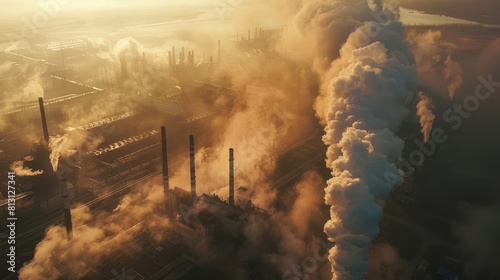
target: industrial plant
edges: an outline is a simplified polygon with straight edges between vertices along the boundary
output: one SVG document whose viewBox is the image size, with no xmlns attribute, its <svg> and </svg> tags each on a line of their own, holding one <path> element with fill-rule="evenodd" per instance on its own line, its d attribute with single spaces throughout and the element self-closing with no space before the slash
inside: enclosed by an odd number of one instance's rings
<svg viewBox="0 0 500 280">
<path fill-rule="evenodd" d="M 51 83 L 51 94 L 39 97 L 37 103 L 21 102 L 5 109 L 2 116 L 7 124 L 25 124 L 5 134 L 2 143 L 5 168 L 14 170 L 18 175 L 16 188 L 21 195 L 16 195 L 17 215 L 30 220 L 29 225 L 21 225 L 22 236 L 31 252 L 26 255 L 26 260 L 33 257 L 33 248 L 47 232 L 47 227 L 57 225 L 63 216 L 64 238 L 69 244 L 86 235 L 78 221 L 82 211 L 94 216 L 101 211 L 114 211 L 143 184 L 162 185 L 162 197 L 147 211 L 155 211 L 168 225 L 159 236 L 152 235 L 147 226 L 140 220 L 100 245 L 104 251 L 98 264 L 92 259 L 79 261 L 77 267 L 56 256 L 50 258 L 56 269 L 58 279 L 120 279 L 125 276 L 141 279 L 219 279 L 225 275 L 240 274 L 247 279 L 279 278 L 279 269 L 265 262 L 262 256 L 250 256 L 241 255 L 250 245 L 245 236 L 245 230 L 257 220 L 263 231 L 270 231 L 273 221 L 272 214 L 252 199 L 257 190 L 246 185 L 235 186 L 235 149 L 226 149 L 227 169 L 226 179 L 222 184 L 220 174 L 213 178 L 218 182 L 206 182 L 206 176 L 197 189 L 194 135 L 188 133 L 197 132 L 203 149 L 215 144 L 219 128 L 214 126 L 214 131 L 207 130 L 214 122 L 227 119 L 239 104 L 238 96 L 264 90 L 258 86 L 232 83 L 230 76 L 214 77 L 217 65 L 221 64 L 223 54 L 221 40 L 217 41 L 216 60 L 211 56 L 206 63 L 195 62 L 195 52 L 173 47 L 168 52 L 168 61 L 148 62 L 149 53 L 126 53 L 118 56 L 119 67 L 114 76 L 111 70 L 102 70 L 95 86 L 74 80 L 80 75 L 74 68 L 103 50 L 104 46 L 94 46 L 84 39 L 66 42 L 37 44 L 34 50 L 50 59 L 44 60 L 29 59 L 31 63 L 42 63 L 48 65 L 43 79 Z M 285 158 L 307 146 L 308 160 L 294 167 L 306 170 L 324 161 L 324 148 L 314 137 L 320 129 L 312 127 L 288 140 L 286 131 L 278 133 L 286 120 L 279 113 L 271 117 L 277 128 L 275 138 L 272 148 L 278 152 L 272 157 Z M 99 119 L 82 117 L 83 121 L 66 120 L 67 110 L 80 110 L 84 116 L 92 106 L 99 106 L 114 98 L 115 86 L 130 92 L 119 104 L 120 108 L 98 112 Z M 280 31 L 259 29 L 255 30 L 255 38 L 237 36 L 233 47 L 247 50 L 257 46 L 266 47 Z M 268 184 L 270 188 L 282 188 L 287 197 L 285 203 L 290 204 L 290 180 L 297 180 L 304 172 L 289 173 Z M 173 185 L 168 172 L 184 174 L 184 167 L 189 172 L 187 185 Z M 128 85 L 131 77 L 156 79 L 152 87 L 146 84 Z M 10 59 L 29 58 L 34 53 L 20 55 L 12 51 L 3 54 Z M 221 193 L 215 188 L 228 185 L 227 193 Z M 130 244 L 130 248 L 115 248 L 114 242 L 124 247 L 123 242 Z M 32 140 L 25 142 L 25 135 L 33 135 Z M 6 199 L 1 206 L 7 211 L 8 204 Z M 8 211 L 2 213 L 3 222 L 7 219 Z M 224 263 L 236 265 L 239 272 Z M 171 139 L 167 150 L 167 131 Z M 244 147 L 243 155 L 253 147 Z M 211 166 L 202 166 L 205 173 Z M 186 157 L 189 165 L 182 164 Z M 129 126 L 138 122 L 141 126 Z M 148 219 L 146 213 L 140 219 Z"/>
<path fill-rule="evenodd" d="M 365 0 L 223 1 L 78 1 L 42 0 L 37 4 L 25 0 L 4 4 L 5 17 L 0 22 L 0 222 L 1 280 L 111 279 L 116 280 L 277 280 L 483 280 L 500 279 L 499 178 L 497 164 L 500 117 L 498 113 L 500 78 L 500 7 L 491 0 L 478 0 L 481 4 L 458 0 L 455 7 L 446 1 L 371 1 Z"/>
</svg>

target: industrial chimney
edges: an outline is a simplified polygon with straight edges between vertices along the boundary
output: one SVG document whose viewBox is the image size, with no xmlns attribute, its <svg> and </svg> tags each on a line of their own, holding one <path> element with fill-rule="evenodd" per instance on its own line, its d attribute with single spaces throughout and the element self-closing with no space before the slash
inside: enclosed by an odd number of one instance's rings
<svg viewBox="0 0 500 280">
<path fill-rule="evenodd" d="M 128 74 L 127 63 L 126 57 L 124 55 L 120 55 L 119 57 L 121 69 L 121 74 L 123 78 L 128 78 Z"/>
<path fill-rule="evenodd" d="M 191 184 L 191 193 L 192 197 L 195 197 L 196 195 L 196 184 L 195 165 L 195 157 L 194 140 L 194 136 L 192 135 L 189 136 L 190 142 L 190 164 Z"/>
<path fill-rule="evenodd" d="M 182 47 L 182 50 L 180 54 L 180 64 L 184 64 L 185 62 L 186 57 L 185 56 L 185 49 L 186 48 Z"/>
<path fill-rule="evenodd" d="M 41 116 L 43 129 L 44 137 L 45 140 L 48 145 L 49 142 L 49 136 L 47 124 L 45 112 L 44 106 L 43 99 L 42 97 L 39 97 L 39 103 Z"/>
<path fill-rule="evenodd" d="M 221 42 L 222 41 L 218 40 L 218 62 L 220 65 L 221 61 Z"/>
<path fill-rule="evenodd" d="M 167 146 L 166 131 L 166 127 L 162 125 L 161 130 L 161 135 L 162 153 L 162 157 L 163 175 L 163 179 L 164 195 L 166 199 L 169 188 L 168 165 Z"/>
<path fill-rule="evenodd" d="M 234 151 L 231 147 L 229 150 L 229 205 L 233 206 L 234 204 Z"/>
<path fill-rule="evenodd" d="M 173 45 L 172 50 L 172 65 L 176 65 L 176 57 L 175 48 Z"/>
<path fill-rule="evenodd" d="M 61 184 L 61 190 L 63 203 L 65 218 L 65 224 L 67 232 L 68 238 L 69 239 L 73 238 L 72 237 L 72 223 L 70 207 L 70 201 L 69 194 L 67 186 L 67 183 L 65 178 L 63 178 Z"/>
</svg>

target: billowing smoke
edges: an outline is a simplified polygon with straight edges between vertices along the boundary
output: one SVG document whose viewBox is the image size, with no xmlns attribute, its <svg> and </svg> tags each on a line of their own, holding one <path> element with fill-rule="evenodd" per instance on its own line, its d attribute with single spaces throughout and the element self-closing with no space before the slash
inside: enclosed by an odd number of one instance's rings
<svg viewBox="0 0 500 280">
<path fill-rule="evenodd" d="M 19 73 L 18 75 L 23 77 L 23 83 L 18 83 L 15 79 L 4 81 L 2 81 L 2 86 L 0 89 L 0 93 L 2 96 L 2 100 L 0 100 L 0 109 L 8 109 L 15 106 L 15 103 L 20 102 L 25 102 L 36 101 L 40 97 L 44 97 L 44 84 L 42 76 L 45 70 L 41 67 L 29 68 L 26 63 L 21 65 L 7 60 L 0 65 L 0 75 L 5 76 L 9 76 L 9 73 Z"/>
<path fill-rule="evenodd" d="M 301 271 L 301 269 L 291 269 L 294 267 L 301 264 L 303 260 L 314 255 L 314 251 L 321 246 L 312 233 L 316 231 L 321 231 L 321 226 L 323 222 L 321 206 L 322 202 L 322 189 L 326 186 L 323 178 L 315 171 L 309 171 L 303 175 L 301 179 L 296 185 L 294 189 L 297 197 L 287 212 L 271 209 L 269 213 L 272 224 L 270 227 L 261 219 L 251 216 L 249 223 L 245 228 L 244 231 L 248 245 L 247 251 L 256 255 L 260 255 L 263 259 L 277 267 L 283 274 L 283 279 L 295 279 L 301 275 L 306 279 L 323 279 L 320 276 L 320 267 L 324 267 L 328 264 L 325 253 L 322 258 L 318 257 L 317 263 L 306 271 Z M 328 248 L 322 248 L 321 251 L 326 253 Z M 303 274 L 307 274 L 307 278 Z"/>
<path fill-rule="evenodd" d="M 58 164 L 61 153 L 63 151 L 63 147 L 67 140 L 67 135 L 62 135 L 64 136 L 50 138 L 49 143 L 49 147 L 51 152 L 49 157 L 51 162 L 52 167 L 54 171 L 57 171 Z"/>
<path fill-rule="evenodd" d="M 128 37 L 129 38 L 125 38 L 121 39 L 115 44 L 113 52 L 115 56 L 116 57 L 120 57 L 126 55 L 130 55 L 136 58 L 138 58 L 144 49 L 144 47 L 136 40 L 134 38 Z"/>
<path fill-rule="evenodd" d="M 300 10 L 293 9 L 292 5 L 288 3 L 289 10 L 294 14 L 283 35 L 282 51 L 288 54 L 299 61 L 313 61 L 313 66 L 318 72 L 323 73 L 328 70 L 331 62 L 339 56 L 339 51 L 346 39 L 353 30 L 361 25 L 366 20 L 372 18 L 371 11 L 367 2 L 363 0 L 347 1 L 330 1 L 314 0 L 312 1 L 295 1 L 301 3 L 295 6 L 300 8 Z"/>
<path fill-rule="evenodd" d="M 17 176 L 34 176 L 42 174 L 44 172 L 41 170 L 34 170 L 25 166 L 24 165 L 25 162 L 33 161 L 33 157 L 29 156 L 26 157 L 22 159 L 24 160 L 16 161 L 15 161 L 11 164 L 10 169 L 11 171 L 16 173 Z"/>
<path fill-rule="evenodd" d="M 248 102 L 244 108 L 237 108 L 226 121 L 225 125 L 219 130 L 221 134 L 219 141 L 215 146 L 198 149 L 196 154 L 197 178 L 200 193 L 209 193 L 221 189 L 228 189 L 227 168 L 228 149 L 232 146 L 235 150 L 235 157 L 237 161 L 237 167 L 235 171 L 236 179 L 239 185 L 246 185 L 257 191 L 264 188 L 268 179 L 275 167 L 276 155 L 276 148 L 280 134 L 275 126 L 269 125 L 274 113 L 272 106 L 284 98 L 284 93 L 276 92 L 269 94 L 265 90 L 252 94 L 250 98 L 242 97 Z M 172 184 L 176 186 L 188 186 L 189 172 L 188 163 L 186 159 L 183 164 L 172 178 Z M 274 196 L 269 193 L 262 193 L 262 199 L 259 204 L 262 208 L 270 204 Z M 226 196 L 228 192 L 224 191 L 222 195 Z"/>
<path fill-rule="evenodd" d="M 103 139 L 102 135 L 91 135 L 89 132 L 81 130 L 73 130 L 63 135 L 59 135 L 51 137 L 49 141 L 50 159 L 52 166 L 54 171 L 57 171 L 59 161 L 60 157 L 67 157 L 77 152 L 83 153 L 94 150 L 104 139 Z"/>
<path fill-rule="evenodd" d="M 447 60 L 446 58 L 445 64 L 446 68 L 444 70 L 444 75 L 448 83 L 448 89 L 450 100 L 453 100 L 454 94 L 455 96 L 455 91 L 462 85 L 463 81 L 463 71 L 459 64 L 456 62 L 452 60 L 451 55 L 448 55 Z"/>
<path fill-rule="evenodd" d="M 133 242 L 129 242 L 140 232 L 145 231 L 156 241 L 162 241 L 170 223 L 168 219 L 158 213 L 163 201 L 162 187 L 154 185 L 143 187 L 138 191 L 124 197 L 118 207 L 111 213 L 103 213 L 93 214 L 86 205 L 77 205 L 72 211 L 74 229 L 72 238 L 68 240 L 65 226 L 51 226 L 46 231 L 45 238 L 36 246 L 34 259 L 24 265 L 19 272 L 19 279 L 23 280 L 34 279 L 66 279 L 71 275 L 80 279 L 95 272 L 92 267 L 98 266 L 105 258 L 117 253 L 119 249 L 127 248 L 131 249 Z"/>
<path fill-rule="evenodd" d="M 422 92 L 418 93 L 419 101 L 417 105 L 417 115 L 420 119 L 421 131 L 424 137 L 424 142 L 428 142 L 430 138 L 430 133 L 432 129 L 433 123 L 435 119 L 435 116 L 432 111 L 434 107 L 432 100 L 427 95 Z"/>
<path fill-rule="evenodd" d="M 241 58 L 243 53 L 234 50 L 235 54 L 231 59 L 240 59 L 244 60 L 216 66 L 214 70 L 214 80 L 225 76 L 234 77 L 233 85 L 248 85 L 246 92 L 242 87 L 235 97 L 235 105 L 229 116 L 215 118 L 206 130 L 215 131 L 216 145 L 203 148 L 197 141 L 197 180 L 199 188 L 199 194 L 227 188 L 228 176 L 228 161 L 227 154 L 229 146 L 235 148 L 236 168 L 236 180 L 238 185 L 248 185 L 255 195 L 253 202 L 262 207 L 267 207 L 274 202 L 276 191 L 268 189 L 268 181 L 273 173 L 278 156 L 287 148 L 282 142 L 288 141 L 287 145 L 296 144 L 295 139 L 306 140 L 311 135 L 304 127 L 310 127 L 315 118 L 312 108 L 314 91 L 310 91 L 311 84 L 310 79 L 311 73 L 303 66 L 281 57 L 277 58 L 258 51 L 248 53 Z M 75 221 L 74 238 L 67 242 L 63 227 L 54 227 L 49 229 L 45 238 L 38 246 L 33 260 L 22 269 L 20 279 L 34 279 L 40 275 L 48 279 L 60 277 L 64 273 L 57 263 L 61 263 L 79 277 L 88 273 L 85 264 L 91 265 L 116 251 L 123 243 L 120 238 L 128 239 L 127 234 L 114 241 L 110 241 L 117 233 L 125 231 L 134 224 L 146 219 L 156 205 L 144 204 L 145 196 L 125 198 L 116 213 L 91 215 L 90 211 L 80 209 L 74 213 Z M 85 111 L 68 108 L 64 111 L 72 118 L 66 122 L 66 126 L 76 126 L 85 121 L 92 121 L 109 115 L 120 102 L 101 102 L 88 107 Z M 80 144 L 89 141 L 78 136 L 72 141 L 73 134 L 51 137 L 52 163 L 56 168 L 58 158 L 79 148 Z M 117 63 L 115 54 L 132 57 L 141 51 L 142 47 L 134 39 L 126 39 L 115 48 L 110 56 Z M 301 189 L 300 207 L 309 207 L 310 210 L 320 208 L 321 192 L 312 193 Z M 189 183 L 189 168 L 180 167 L 178 172 L 172 176 L 171 186 L 188 187 Z M 303 212 L 295 210 L 290 218 L 301 235 L 305 234 L 308 216 L 298 217 Z M 158 226 L 150 225 L 149 231 L 157 232 L 163 229 L 161 220 Z M 113 95 L 108 100 L 119 100 L 121 96 Z M 224 103 L 224 100 L 217 99 L 215 103 Z M 231 50 L 225 50 L 229 58 Z M 310 205 L 304 201 L 315 201 Z M 109 106 L 110 110 L 100 110 Z M 155 186 L 152 192 L 157 193 Z M 102 57 L 108 57 L 101 53 Z"/>
<path fill-rule="evenodd" d="M 315 122 L 312 107 L 314 94 L 310 89 L 311 74 L 301 65 L 282 57 L 270 57 L 266 54 L 252 53 L 244 55 L 236 49 L 230 58 L 236 60 L 231 63 L 221 65 L 215 70 L 220 77 L 227 76 L 234 77 L 232 83 L 236 85 L 246 85 L 245 89 L 241 89 L 234 97 L 234 105 L 228 116 L 215 118 L 208 129 L 214 134 L 215 144 L 211 146 L 202 148 L 197 144 L 196 164 L 197 180 L 200 193 L 208 193 L 220 190 L 223 196 L 227 195 L 228 183 L 227 176 L 228 148 L 234 148 L 236 165 L 235 172 L 235 179 L 238 185 L 245 185 L 255 192 L 254 202 L 264 208 L 273 203 L 275 191 L 269 189 L 269 181 L 274 172 L 278 156 L 290 146 L 305 140 L 312 135 L 311 126 Z M 177 172 L 172 175 L 171 186 L 189 186 L 189 163 L 187 158 Z M 213 108 L 226 101 L 219 99 L 209 106 Z"/>
<path fill-rule="evenodd" d="M 390 245 L 386 243 L 382 243 L 380 244 L 374 244 L 371 249 L 368 274 L 366 280 L 375 280 L 379 279 L 390 280 L 401 280 L 410 279 L 411 272 L 411 268 L 405 261 L 401 259 L 396 249 Z"/>
<path fill-rule="evenodd" d="M 321 85 L 320 95 L 318 96 L 314 105 L 316 113 L 322 124 L 326 124 L 327 105 L 329 81 L 338 74 L 336 69 L 330 65 L 332 61 L 339 57 L 341 48 L 353 30 L 359 27 L 367 20 L 373 20 L 373 13 L 367 0 L 341 1 L 332 1 L 314 0 L 312 1 L 292 1 L 292 3 L 287 3 L 287 10 L 293 15 L 289 23 L 285 28 L 282 42 L 279 48 L 280 51 L 297 61 L 308 64 L 318 73 Z M 383 16 L 385 21 L 392 14 L 388 13 Z"/>
<path fill-rule="evenodd" d="M 384 200 L 395 186 L 403 181 L 403 175 L 396 166 L 400 159 L 404 142 L 395 135 L 404 119 L 408 117 L 409 112 L 405 106 L 415 90 L 417 73 L 413 57 L 403 36 L 404 29 L 400 22 L 393 21 L 385 24 L 369 22 L 352 33 L 340 51 L 341 57 L 332 63 L 332 68 L 338 69 L 338 75 L 331 80 L 329 88 L 326 134 L 322 140 L 329 146 L 327 164 L 332 170 L 333 177 L 328 182 L 325 199 L 326 203 L 331 206 L 331 220 L 325 224 L 325 232 L 337 244 L 330 252 L 330 260 L 332 264 L 333 280 L 361 280 L 366 276 L 371 242 L 378 234 Z M 368 37 L 364 30 L 380 30 L 376 36 Z"/>
<path fill-rule="evenodd" d="M 44 97 L 44 92 L 42 80 L 41 75 L 43 74 L 41 70 L 37 68 L 37 71 L 30 77 L 28 79 L 26 83 L 19 94 L 16 97 L 16 99 L 21 100 L 35 100 L 39 97 Z"/>
<path fill-rule="evenodd" d="M 406 36 L 412 47 L 412 51 L 414 52 L 419 73 L 419 80 L 420 84 L 428 88 L 441 91 L 441 84 L 446 87 L 449 98 L 453 100 L 456 90 L 463 84 L 463 71 L 461 67 L 457 62 L 453 60 L 449 49 L 458 47 L 452 43 L 443 40 L 441 31 L 429 30 L 425 32 L 410 31 Z"/>
<path fill-rule="evenodd" d="M 412 46 L 412 50 L 415 56 L 416 62 L 420 73 L 432 71 L 439 67 L 439 63 L 442 63 L 444 59 L 444 52 L 443 48 L 442 35 L 441 31 L 437 31 L 429 30 L 425 32 L 418 32 L 413 30 L 406 33 L 408 34 L 405 36 Z"/>
</svg>

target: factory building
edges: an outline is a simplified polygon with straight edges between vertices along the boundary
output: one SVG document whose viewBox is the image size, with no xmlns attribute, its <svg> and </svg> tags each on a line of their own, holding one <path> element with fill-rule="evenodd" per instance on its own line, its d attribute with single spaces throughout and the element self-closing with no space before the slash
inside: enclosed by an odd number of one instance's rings
<svg viewBox="0 0 500 280">
<path fill-rule="evenodd" d="M 43 142 L 36 148 L 34 161 L 27 164 L 34 170 L 43 170 L 43 174 L 19 179 L 24 192 L 17 201 L 23 204 L 19 213 L 31 208 L 40 213 L 52 210 L 61 214 L 69 239 L 73 233 L 70 203 L 85 191 L 86 198 L 97 199 L 113 188 L 118 188 L 138 177 L 153 176 L 159 173 L 158 167 L 163 166 L 163 175 L 165 203 L 164 215 L 169 217 L 173 224 L 167 233 L 168 241 L 159 243 L 151 239 L 144 229 L 138 232 L 131 242 L 140 245 L 141 250 L 121 248 L 98 267 L 88 267 L 88 279 L 109 279 L 127 276 L 137 279 L 223 279 L 216 277 L 206 277 L 206 267 L 225 258 L 231 258 L 230 254 L 219 249 L 221 244 L 236 248 L 242 244 L 244 229 L 251 215 L 260 215 L 269 218 L 265 211 L 253 205 L 247 188 L 241 187 L 235 191 L 234 164 L 234 151 L 229 149 L 228 174 L 229 190 L 227 200 L 213 194 L 202 193 L 197 185 L 195 159 L 196 154 L 194 136 L 189 137 L 190 171 L 190 186 L 176 187 L 170 186 L 168 172 L 166 131 L 165 126 L 159 131 L 148 126 L 148 122 L 140 114 L 145 111 L 168 115 L 160 122 L 168 122 L 169 133 L 175 134 L 179 131 L 197 131 L 196 126 L 205 126 L 212 116 L 219 116 L 230 111 L 234 104 L 235 96 L 242 93 L 233 87 L 230 78 L 225 77 L 220 81 L 197 82 L 203 78 L 188 76 L 195 66 L 195 53 L 184 49 L 177 53 L 173 49 L 169 56 L 170 71 L 186 74 L 189 78 L 174 84 L 164 83 L 151 91 L 131 99 L 138 101 L 137 112 L 119 117 L 112 117 L 83 126 L 68 128 L 90 133 L 112 123 L 116 130 L 105 136 L 103 142 L 76 162 L 75 173 L 67 179 L 56 178 L 49 159 L 49 131 L 55 134 L 64 132 L 49 119 L 56 119 L 62 107 L 86 106 L 91 103 L 104 102 L 110 97 L 103 89 L 83 84 L 70 79 L 73 68 L 64 66 L 64 55 L 81 53 L 91 47 L 87 41 L 78 40 L 59 44 L 55 43 L 37 46 L 52 57 L 62 56 L 63 68 L 53 65 L 53 70 L 45 74 L 58 90 L 53 92 L 43 102 L 24 104 L 3 114 L 5 118 L 26 121 L 26 116 L 31 114 L 33 119 L 38 117 L 38 106 L 42 112 Z M 140 72 L 140 56 L 119 58 L 123 77 L 131 77 Z M 205 63 L 199 70 L 211 71 L 214 63 L 222 63 L 220 40 L 217 54 L 211 57 L 211 63 Z M 249 279 L 261 279 L 259 264 L 248 263 Z M 72 279 L 72 271 L 56 261 L 58 256 L 53 256 L 53 260 L 67 279 Z M 142 72 L 155 63 L 142 53 Z M 141 127 L 130 129 L 130 123 L 141 123 Z M 123 272 L 115 270 L 120 267 L 127 267 Z M 204 244 L 204 249 L 200 251 L 200 244 Z M 133 122 L 139 118 L 142 122 Z M 161 134 L 161 142 L 157 140 Z"/>
<path fill-rule="evenodd" d="M 199 232 L 207 233 L 223 232 L 229 236 L 235 238 L 240 237 L 245 226 L 247 225 L 249 214 L 255 212 L 261 213 L 265 211 L 254 206 L 250 201 L 246 204 L 251 206 L 243 209 L 235 205 L 234 174 L 234 150 L 229 148 L 229 169 L 228 167 L 229 192 L 227 201 L 214 194 L 203 194 L 197 195 L 196 188 L 196 169 L 194 165 L 195 160 L 194 137 L 190 135 L 190 156 L 191 192 L 186 191 L 179 188 L 170 189 L 168 179 L 168 158 L 166 153 L 167 149 L 163 149 L 163 164 L 164 191 L 167 208 L 167 211 L 173 211 L 177 214 L 178 220 L 174 227 L 187 243 L 193 245 L 197 243 L 192 240 L 200 237 Z M 166 140 L 162 137 L 162 143 L 166 144 Z"/>
<path fill-rule="evenodd" d="M 42 174 L 36 175 L 33 181 L 34 182 L 33 189 L 36 204 L 39 211 L 44 212 L 60 207 L 62 204 L 60 183 L 55 173 L 50 159 L 49 138 L 49 134 L 46 115 L 45 114 L 45 108 L 43 99 L 39 98 L 40 113 L 42 122 L 43 134 L 44 135 L 43 139 L 38 146 L 35 147 L 36 153 L 35 163 L 39 168 L 34 168 L 42 171 Z M 66 187 L 67 196 L 69 197 L 68 188 Z"/>
<path fill-rule="evenodd" d="M 189 191 L 177 187 L 171 188 L 169 180 L 169 173 L 166 127 L 162 127 L 160 131 L 161 139 L 159 149 L 161 153 L 162 178 L 165 198 L 165 214 L 171 218 L 171 225 L 166 234 L 165 241 L 159 243 L 149 238 L 145 229 L 140 229 L 129 242 L 133 244 L 141 244 L 139 251 L 136 246 L 123 246 L 98 267 L 88 267 L 88 279 L 109 279 L 115 277 L 136 277 L 133 279 L 220 279 L 224 274 L 216 269 L 223 259 L 234 258 L 235 249 L 242 245 L 243 229 L 248 223 L 249 216 L 253 214 L 261 215 L 264 211 L 255 207 L 243 210 L 233 202 L 240 201 L 234 195 L 234 151 L 230 148 L 228 165 L 229 197 L 227 201 L 213 194 L 200 194 L 197 190 L 195 158 L 195 147 L 194 136 L 189 136 L 190 174 L 191 182 Z M 262 268 L 260 264 L 248 262 L 245 268 L 248 272 L 248 279 L 262 279 Z M 65 203 L 65 222 L 69 237 L 71 230 L 71 219 Z M 60 264 L 64 271 L 65 275 L 71 279 L 72 271 Z M 226 245 L 233 250 L 220 250 Z M 123 267 L 123 271 L 118 271 L 115 267 Z"/>
</svg>

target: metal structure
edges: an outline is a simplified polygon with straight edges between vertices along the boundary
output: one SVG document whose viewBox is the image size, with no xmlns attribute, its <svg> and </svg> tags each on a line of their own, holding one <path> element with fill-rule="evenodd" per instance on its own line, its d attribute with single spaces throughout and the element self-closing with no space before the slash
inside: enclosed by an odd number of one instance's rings
<svg viewBox="0 0 500 280">
<path fill-rule="evenodd" d="M 41 116 L 43 129 L 44 137 L 45 140 L 48 145 L 49 142 L 49 136 L 46 117 L 44 106 L 43 99 L 42 97 L 39 97 L 39 103 Z"/>
<path fill-rule="evenodd" d="M 161 136 L 162 152 L 162 156 L 163 176 L 163 180 L 164 194 L 166 198 L 169 189 L 169 185 L 168 164 L 167 144 L 166 133 L 166 127 L 162 125 L 161 130 Z"/>
<path fill-rule="evenodd" d="M 189 136 L 190 142 L 190 164 L 191 184 L 191 194 L 194 198 L 196 195 L 196 184 L 195 165 L 195 157 L 194 140 L 194 136 L 192 135 Z"/>
<path fill-rule="evenodd" d="M 65 216 L 65 224 L 68 236 L 68 240 L 72 238 L 72 222 L 70 206 L 70 201 L 69 194 L 67 186 L 67 182 L 66 179 L 62 179 L 61 184 L 61 191 L 63 203 L 64 212 Z"/>
<path fill-rule="evenodd" d="M 233 206 L 234 204 L 234 151 L 231 147 L 229 150 L 229 205 Z"/>
</svg>

